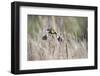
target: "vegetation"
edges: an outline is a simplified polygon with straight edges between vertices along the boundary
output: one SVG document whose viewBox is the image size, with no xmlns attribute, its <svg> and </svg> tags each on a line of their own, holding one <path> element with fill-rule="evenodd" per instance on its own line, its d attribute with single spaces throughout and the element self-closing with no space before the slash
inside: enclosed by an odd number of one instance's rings
<svg viewBox="0 0 100 76">
<path fill-rule="evenodd" d="M 88 56 L 88 21 L 87 17 L 83 17 L 65 16 L 64 17 L 60 16 L 44 16 L 32 15 L 28 15 L 28 60 L 41 60 L 58 59 L 68 59 L 83 58 L 87 58 Z"/>
</svg>

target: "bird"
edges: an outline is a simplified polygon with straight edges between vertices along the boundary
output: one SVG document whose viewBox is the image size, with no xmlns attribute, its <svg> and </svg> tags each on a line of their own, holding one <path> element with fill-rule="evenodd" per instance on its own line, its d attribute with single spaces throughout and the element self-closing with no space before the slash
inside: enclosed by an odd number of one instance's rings
<svg viewBox="0 0 100 76">
<path fill-rule="evenodd" d="M 57 38 L 60 43 L 62 40 L 62 38 L 60 36 Z"/>
<path fill-rule="evenodd" d="M 62 37 L 59 35 L 57 35 L 57 33 L 53 28 L 49 28 L 48 27 L 47 32 L 53 36 L 54 35 L 56 35 L 58 41 L 61 42 L 62 41 Z M 45 35 L 41 38 L 44 40 L 47 40 L 47 37 L 49 36 Z"/>
<path fill-rule="evenodd" d="M 54 29 L 50 28 L 46 30 L 49 32 L 47 33 L 52 34 L 56 34 L 57 35 L 56 31 Z"/>
<path fill-rule="evenodd" d="M 41 38 L 44 40 L 47 40 L 47 35 L 45 35 Z"/>
</svg>

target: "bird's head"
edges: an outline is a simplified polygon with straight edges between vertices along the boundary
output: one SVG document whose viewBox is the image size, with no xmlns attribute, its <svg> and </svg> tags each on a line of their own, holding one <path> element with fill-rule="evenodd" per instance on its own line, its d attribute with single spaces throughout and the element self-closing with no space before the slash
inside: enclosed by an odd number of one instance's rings
<svg viewBox="0 0 100 76">
<path fill-rule="evenodd" d="M 53 34 L 57 34 L 55 30 L 53 28 L 49 28 L 48 30 L 47 28 L 48 33 Z"/>
</svg>

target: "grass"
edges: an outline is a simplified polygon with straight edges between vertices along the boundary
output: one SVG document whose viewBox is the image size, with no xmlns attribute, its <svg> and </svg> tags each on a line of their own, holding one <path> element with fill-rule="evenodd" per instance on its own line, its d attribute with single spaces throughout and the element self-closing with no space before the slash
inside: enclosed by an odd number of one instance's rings
<svg viewBox="0 0 100 76">
<path fill-rule="evenodd" d="M 28 48 L 27 50 L 28 54 L 28 59 L 29 61 L 34 60 L 45 60 L 62 59 L 76 59 L 87 58 L 88 56 L 88 38 L 87 34 L 88 32 L 87 17 L 74 17 L 68 16 L 64 17 L 56 16 L 44 16 L 32 15 L 28 15 L 28 35 L 27 39 L 28 38 L 27 42 Z M 57 34 L 58 35 L 53 34 L 49 34 L 47 31 L 48 28 L 53 29 Z M 47 37 L 46 41 L 45 39 L 44 41 L 42 38 L 45 34 Z M 58 37 L 59 37 L 63 40 L 62 41 L 58 41 Z"/>
</svg>

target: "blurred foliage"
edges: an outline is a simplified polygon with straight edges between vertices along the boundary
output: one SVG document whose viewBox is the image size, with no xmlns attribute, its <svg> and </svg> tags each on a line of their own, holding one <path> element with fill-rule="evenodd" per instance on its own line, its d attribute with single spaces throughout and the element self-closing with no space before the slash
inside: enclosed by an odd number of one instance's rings
<svg viewBox="0 0 100 76">
<path fill-rule="evenodd" d="M 61 33 L 64 34 L 62 33 L 66 32 L 66 37 L 68 33 L 69 34 L 70 34 L 75 37 L 76 40 L 81 40 L 86 39 L 87 40 L 88 29 L 87 31 L 88 27 L 88 22 L 87 24 L 88 20 L 87 17 L 76 17 L 72 16 L 74 17 L 70 16 L 62 17 L 58 16 L 60 17 L 56 16 L 52 16 L 54 17 L 53 22 L 56 22 L 52 25 L 52 23 L 51 26 L 55 26 L 54 27 L 56 26 L 56 28 L 59 28 Z M 49 22 L 52 22 L 52 18 L 51 21 L 50 20 L 50 18 L 48 22 L 47 23 L 46 21 L 48 17 L 49 16 L 44 16 L 32 15 L 28 15 L 28 33 L 34 40 L 36 38 L 38 33 L 39 33 L 40 29 L 44 28 L 44 24 L 47 25 L 47 24 L 50 25 L 50 24 Z M 46 23 L 43 23 L 43 19 L 45 22 Z M 58 22 L 55 21 L 59 20 L 58 21 Z"/>
<path fill-rule="evenodd" d="M 39 17 L 37 16 L 28 15 L 28 33 L 32 38 L 36 38 L 37 34 L 38 32 L 39 34 L 39 28 L 41 28 L 41 22 L 39 21 Z"/>
<path fill-rule="evenodd" d="M 69 32 L 70 34 L 75 36 L 77 40 L 78 38 L 78 40 L 81 39 L 81 40 L 85 38 L 87 41 L 87 17 L 64 17 L 63 20 L 64 20 L 63 27 L 64 30 L 62 30 L 66 32 L 66 37 Z"/>
</svg>

